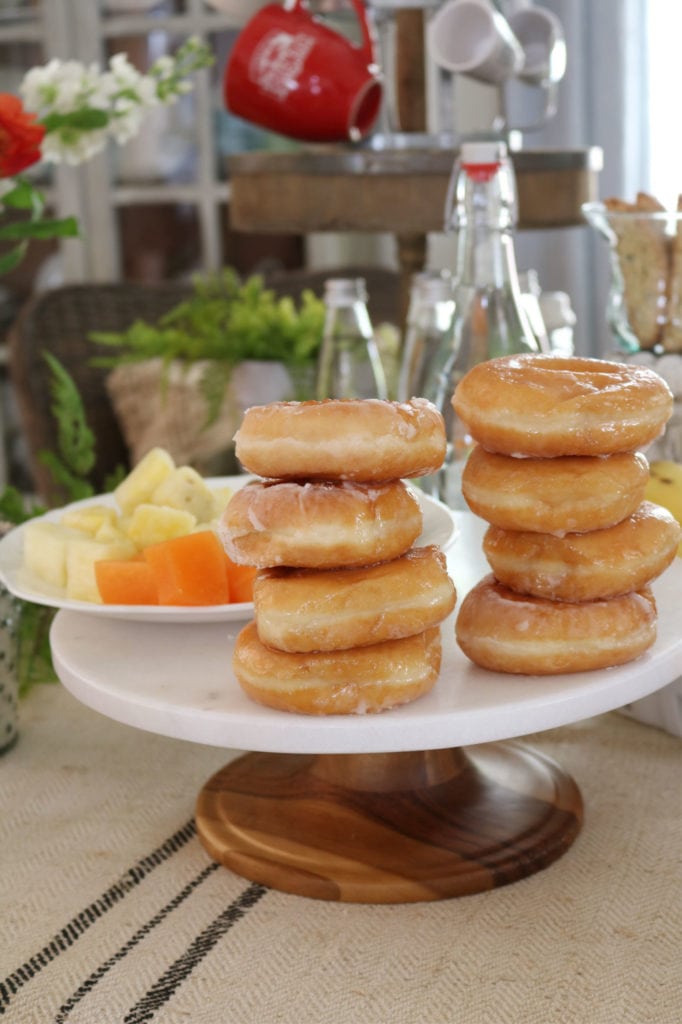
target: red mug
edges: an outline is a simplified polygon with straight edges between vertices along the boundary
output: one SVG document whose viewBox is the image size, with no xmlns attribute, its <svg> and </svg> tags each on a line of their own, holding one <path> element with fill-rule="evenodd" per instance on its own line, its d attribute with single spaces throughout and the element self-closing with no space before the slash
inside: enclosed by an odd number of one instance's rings
<svg viewBox="0 0 682 1024">
<path fill-rule="evenodd" d="M 324 24 L 307 10 L 303 0 L 295 0 L 287 5 L 269 4 L 262 8 L 239 33 L 228 61 L 224 78 L 224 96 L 227 109 L 245 120 L 298 140 L 320 142 L 357 141 L 369 132 L 378 114 L 382 97 L 382 87 L 376 62 L 374 42 L 363 0 L 352 0 L 362 31 L 362 41 L 359 46 Z"/>
</svg>

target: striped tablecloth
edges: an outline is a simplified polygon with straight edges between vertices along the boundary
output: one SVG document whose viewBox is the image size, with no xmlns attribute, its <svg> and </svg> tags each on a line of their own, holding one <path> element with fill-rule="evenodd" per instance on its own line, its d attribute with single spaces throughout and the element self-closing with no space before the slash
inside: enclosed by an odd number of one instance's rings
<svg viewBox="0 0 682 1024">
<path fill-rule="evenodd" d="M 489 893 L 433 903 L 377 906 L 320 902 L 264 889 L 212 863 L 197 840 L 192 817 L 195 798 L 204 781 L 228 760 L 232 753 L 149 734 L 115 723 L 79 705 L 62 687 L 40 686 L 22 703 L 19 744 L 0 759 L 0 1018 L 14 1024 L 328 1024 L 680 1024 L 682 1014 L 682 742 L 658 730 L 614 713 L 530 738 L 533 744 L 557 759 L 578 781 L 586 804 L 586 823 L 575 845 L 552 867 L 523 881 Z"/>
</svg>

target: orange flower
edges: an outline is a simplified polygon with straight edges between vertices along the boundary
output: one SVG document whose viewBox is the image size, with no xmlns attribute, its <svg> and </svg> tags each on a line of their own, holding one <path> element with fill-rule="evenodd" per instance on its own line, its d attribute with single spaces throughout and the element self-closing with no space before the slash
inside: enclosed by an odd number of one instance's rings
<svg viewBox="0 0 682 1024">
<path fill-rule="evenodd" d="M 0 93 L 0 176 L 12 177 L 41 159 L 40 145 L 46 130 L 37 120 L 35 115 L 25 110 L 20 99 L 12 94 Z"/>
</svg>

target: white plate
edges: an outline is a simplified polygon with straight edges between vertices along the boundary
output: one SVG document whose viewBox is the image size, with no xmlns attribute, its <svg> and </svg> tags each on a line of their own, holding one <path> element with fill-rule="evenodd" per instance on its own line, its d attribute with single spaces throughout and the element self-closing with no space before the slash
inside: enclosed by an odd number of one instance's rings
<svg viewBox="0 0 682 1024">
<path fill-rule="evenodd" d="M 682 592 L 682 559 L 678 559 L 653 586 L 659 609 L 658 638 L 650 652 L 618 668 L 545 677 L 507 675 L 485 671 L 470 663 L 456 644 L 454 633 L 455 612 L 442 625 L 443 656 L 440 676 L 433 690 L 417 701 L 382 714 L 317 717 L 285 713 L 250 702 L 239 686 L 230 668 L 234 641 L 241 627 L 202 625 L 186 631 L 167 631 L 156 625 L 117 622 L 60 612 L 52 626 L 51 639 L 54 664 L 61 681 L 78 700 L 97 711 L 125 724 L 168 736 L 225 748 L 290 753 L 345 753 L 420 750 L 498 741 L 566 724 L 615 709 L 656 691 L 673 680 L 682 667 L 682 629 L 679 616 L 679 597 Z M 449 552 L 448 565 L 460 599 L 488 569 L 480 548 L 484 525 L 472 516 L 456 515 L 461 533 Z"/>
<path fill-rule="evenodd" d="M 100 604 L 68 599 L 63 592 L 49 586 L 23 567 L 23 542 L 24 526 L 18 526 L 0 540 L 0 579 L 11 593 L 18 597 L 35 603 L 88 614 L 131 621 L 165 623 L 207 623 L 241 621 L 251 618 L 253 613 L 253 602 L 191 607 Z M 445 551 L 453 541 L 456 532 L 454 517 L 447 507 L 415 490 L 423 510 L 424 520 L 423 530 L 417 544 L 437 544 Z M 116 505 L 112 493 L 86 499 L 46 513 L 42 520 L 58 522 L 67 510 L 92 504 Z M 236 491 L 254 477 L 245 475 L 210 479 L 206 480 L 210 487 L 229 487 Z"/>
</svg>

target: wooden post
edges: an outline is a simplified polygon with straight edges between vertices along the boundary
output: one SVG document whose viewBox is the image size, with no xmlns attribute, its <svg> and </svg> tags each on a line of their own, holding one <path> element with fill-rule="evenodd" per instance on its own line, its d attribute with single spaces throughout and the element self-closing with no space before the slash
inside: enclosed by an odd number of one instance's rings
<svg viewBox="0 0 682 1024">
<path fill-rule="evenodd" d="M 424 54 L 424 11 L 420 9 L 396 10 L 396 105 L 400 132 L 422 133 L 427 130 L 425 65 Z M 425 231 L 419 234 L 396 234 L 398 260 L 401 278 L 400 295 L 400 326 L 404 328 L 407 316 L 412 276 L 424 268 L 427 249 L 427 236 Z"/>
</svg>

